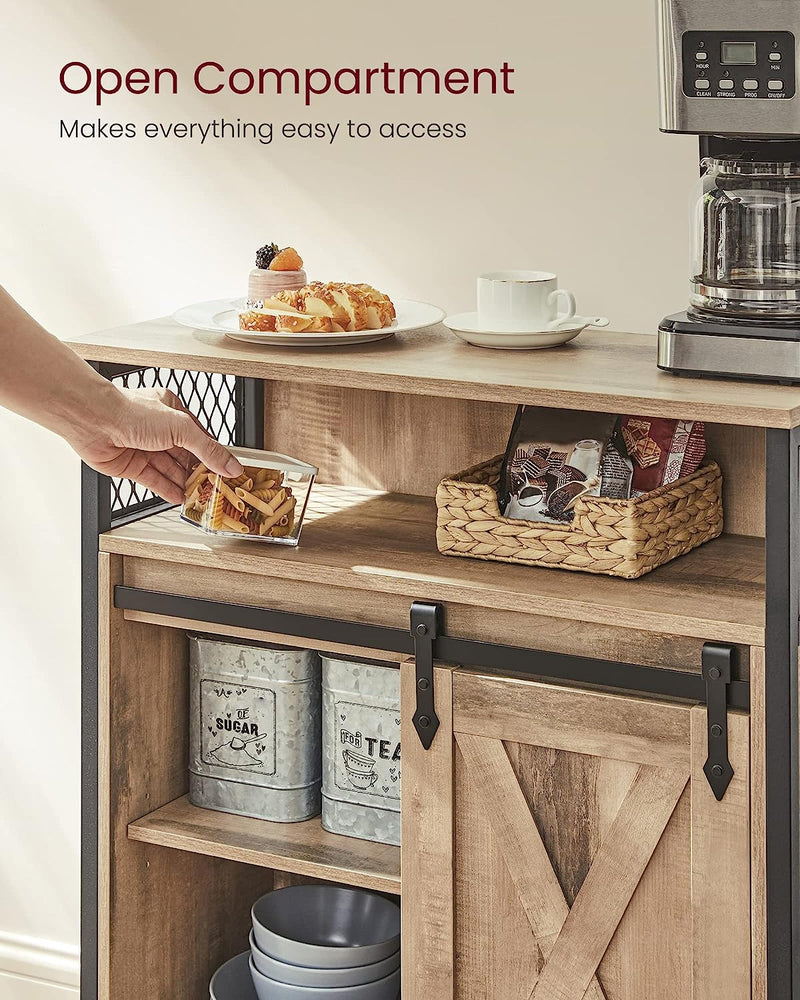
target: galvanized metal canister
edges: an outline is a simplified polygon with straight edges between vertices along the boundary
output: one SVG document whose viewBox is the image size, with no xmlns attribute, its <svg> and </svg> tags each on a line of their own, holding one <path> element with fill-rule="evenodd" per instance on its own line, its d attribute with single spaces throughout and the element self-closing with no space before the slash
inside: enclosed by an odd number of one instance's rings
<svg viewBox="0 0 800 1000">
<path fill-rule="evenodd" d="M 262 644 L 249 645 L 190 635 L 190 800 L 198 806 L 280 822 L 297 822 L 320 813 L 321 759 L 320 659 L 316 652 Z"/>
<path fill-rule="evenodd" d="M 400 675 L 396 666 L 354 660 L 322 657 L 323 721 L 323 783 L 322 826 L 329 831 L 368 840 L 400 845 L 400 792 L 401 788 L 400 729 Z"/>
</svg>

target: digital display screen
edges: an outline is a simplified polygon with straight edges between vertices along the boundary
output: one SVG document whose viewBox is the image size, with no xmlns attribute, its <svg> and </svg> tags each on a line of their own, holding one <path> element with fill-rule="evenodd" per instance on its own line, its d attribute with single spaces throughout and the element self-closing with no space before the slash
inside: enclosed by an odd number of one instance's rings
<svg viewBox="0 0 800 1000">
<path fill-rule="evenodd" d="M 747 41 L 729 41 L 721 43 L 721 63 L 724 65 L 756 65 L 757 61 L 756 52 L 756 43 Z"/>
</svg>

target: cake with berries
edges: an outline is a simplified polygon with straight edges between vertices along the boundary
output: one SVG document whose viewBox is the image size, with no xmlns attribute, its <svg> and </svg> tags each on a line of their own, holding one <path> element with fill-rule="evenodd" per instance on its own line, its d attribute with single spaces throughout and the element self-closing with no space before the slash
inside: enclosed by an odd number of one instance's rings
<svg viewBox="0 0 800 1000">
<path fill-rule="evenodd" d="M 302 259 L 293 247 L 281 249 L 274 243 L 269 243 L 260 248 L 256 253 L 255 268 L 250 271 L 248 283 L 247 305 L 249 309 L 262 307 L 263 301 L 282 291 L 299 289 L 306 285 L 307 278 Z"/>
</svg>

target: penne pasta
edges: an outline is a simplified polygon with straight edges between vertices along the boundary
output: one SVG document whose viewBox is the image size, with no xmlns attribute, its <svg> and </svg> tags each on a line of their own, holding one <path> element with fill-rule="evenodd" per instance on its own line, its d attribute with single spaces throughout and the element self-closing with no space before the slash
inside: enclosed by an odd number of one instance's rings
<svg viewBox="0 0 800 1000">
<path fill-rule="evenodd" d="M 245 506 L 244 502 L 227 484 L 220 476 L 215 487 L 223 497 L 224 496 L 232 506 L 241 512 L 244 512 Z"/>
<path fill-rule="evenodd" d="M 277 509 L 273 515 L 265 520 L 259 527 L 259 534 L 264 535 L 276 524 L 280 521 L 283 516 L 294 510 L 295 502 L 295 497 L 289 497 L 282 506 Z"/>
<path fill-rule="evenodd" d="M 249 530 L 248 526 L 240 521 L 236 520 L 228 515 L 223 513 L 221 516 L 221 524 L 223 529 L 240 533 L 248 534 Z"/>
<path fill-rule="evenodd" d="M 265 501 L 261 499 L 254 494 L 248 493 L 245 491 L 238 491 L 243 502 L 268 517 L 274 513 L 273 508 Z"/>
<path fill-rule="evenodd" d="M 189 495 L 189 493 L 201 480 L 203 476 L 208 474 L 208 471 L 206 467 L 203 463 L 199 463 L 190 473 L 186 481 L 185 490 L 186 495 Z"/>
</svg>

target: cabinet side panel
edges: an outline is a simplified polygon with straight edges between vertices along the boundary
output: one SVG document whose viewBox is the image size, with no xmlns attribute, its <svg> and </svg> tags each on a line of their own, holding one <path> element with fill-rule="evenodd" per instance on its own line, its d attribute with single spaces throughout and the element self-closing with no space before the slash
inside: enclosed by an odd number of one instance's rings
<svg viewBox="0 0 800 1000">
<path fill-rule="evenodd" d="M 403 752 L 401 880 L 402 884 L 402 1000 L 453 1000 L 454 903 L 453 882 L 453 756 L 451 671 L 440 667 L 434 670 L 435 707 L 440 725 L 430 749 L 423 748 L 412 722 L 416 701 L 415 663 L 408 660 L 401 665 L 401 733 Z"/>
<path fill-rule="evenodd" d="M 182 631 L 126 620 L 113 605 L 113 585 L 121 579 L 118 557 L 101 556 L 100 643 L 100 938 L 100 1000 L 139 1000 L 142 996 L 192 1000 L 207 993 L 209 977 L 220 963 L 247 947 L 250 904 L 273 884 L 271 871 L 128 840 L 127 824 L 185 793 L 187 789 L 188 706 L 187 644 Z"/>
<path fill-rule="evenodd" d="M 723 503 L 725 531 L 732 534 L 765 536 L 765 435 L 764 428 L 715 424 L 706 424 L 708 455 L 719 463 L 723 476 Z"/>
</svg>

